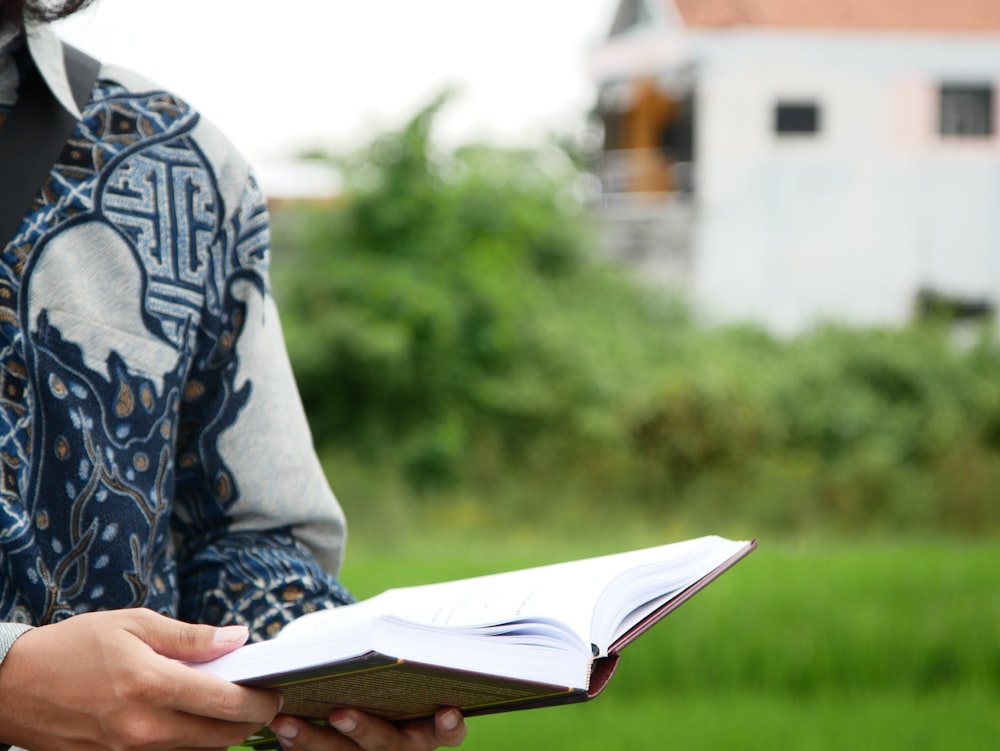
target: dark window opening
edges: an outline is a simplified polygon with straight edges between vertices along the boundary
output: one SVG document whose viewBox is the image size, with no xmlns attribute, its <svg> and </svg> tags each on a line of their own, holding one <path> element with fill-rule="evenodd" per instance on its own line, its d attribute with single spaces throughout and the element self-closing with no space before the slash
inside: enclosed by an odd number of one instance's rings
<svg viewBox="0 0 1000 751">
<path fill-rule="evenodd" d="M 694 160 L 694 97 L 690 92 L 676 101 L 676 115 L 661 127 L 659 134 L 659 145 L 665 156 L 673 162 L 689 162 Z"/>
<path fill-rule="evenodd" d="M 945 84 L 940 87 L 939 108 L 939 133 L 944 136 L 989 136 L 994 134 L 993 113 L 993 88 L 987 85 Z"/>
<path fill-rule="evenodd" d="M 917 293 L 916 310 L 919 319 L 952 322 L 992 320 L 996 314 L 995 304 L 990 300 L 983 298 L 972 298 L 957 296 L 939 292 L 928 288 L 923 288 Z"/>
<path fill-rule="evenodd" d="M 626 147 L 625 135 L 626 129 L 623 115 L 619 113 L 608 112 L 604 112 L 600 114 L 604 129 L 604 150 L 618 150 Z"/>
<path fill-rule="evenodd" d="M 814 103 L 800 103 L 780 102 L 775 106 L 774 128 L 775 132 L 780 135 L 809 134 L 818 133 L 820 128 L 820 114 L 818 105 Z"/>
</svg>

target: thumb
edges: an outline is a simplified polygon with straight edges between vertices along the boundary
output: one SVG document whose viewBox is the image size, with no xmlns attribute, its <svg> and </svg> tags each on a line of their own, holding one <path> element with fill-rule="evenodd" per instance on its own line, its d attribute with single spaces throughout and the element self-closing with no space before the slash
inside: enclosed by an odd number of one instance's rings
<svg viewBox="0 0 1000 751">
<path fill-rule="evenodd" d="M 153 617 L 135 634 L 159 655 L 174 659 L 193 662 L 204 662 L 224 655 L 244 645 L 250 636 L 247 627 L 236 625 L 223 627 L 186 623 L 157 614 L 151 613 Z"/>
</svg>

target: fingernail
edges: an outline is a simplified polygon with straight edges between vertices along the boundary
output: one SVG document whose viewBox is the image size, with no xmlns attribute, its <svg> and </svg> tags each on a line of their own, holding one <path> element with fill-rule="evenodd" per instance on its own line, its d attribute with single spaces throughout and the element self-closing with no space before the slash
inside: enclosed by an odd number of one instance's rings
<svg viewBox="0 0 1000 751">
<path fill-rule="evenodd" d="M 330 724 L 341 733 L 350 733 L 354 731 L 358 724 L 357 717 L 351 713 L 346 713 L 337 719 L 332 719 L 337 715 L 332 715 L 330 719 Z"/>
<path fill-rule="evenodd" d="M 250 635 L 246 626 L 235 625 L 216 629 L 213 636 L 213 641 L 216 645 L 220 645 L 230 646 L 234 644 L 241 644 L 247 640 Z"/>
<path fill-rule="evenodd" d="M 272 731 L 279 739 L 292 740 L 297 736 L 299 729 L 297 723 L 291 720 L 284 720 L 274 723 L 270 726 Z"/>
<path fill-rule="evenodd" d="M 458 727 L 459 723 L 461 720 L 461 714 L 456 710 L 449 710 L 441 715 L 440 719 L 440 723 L 443 729 L 450 731 Z"/>
</svg>

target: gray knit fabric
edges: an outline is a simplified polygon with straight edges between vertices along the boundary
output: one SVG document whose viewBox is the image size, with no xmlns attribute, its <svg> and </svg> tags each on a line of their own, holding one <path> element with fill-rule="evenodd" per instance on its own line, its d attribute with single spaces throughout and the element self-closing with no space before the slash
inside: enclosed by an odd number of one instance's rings
<svg viewBox="0 0 1000 751">
<path fill-rule="evenodd" d="M 5 658 L 9 650 L 18 637 L 33 627 L 24 624 L 10 623 L 0 623 L 0 663 Z M 19 748 L 0 743 L 0 749 L 9 749 L 9 751 L 22 751 Z"/>
<path fill-rule="evenodd" d="M 24 624 L 10 623 L 0 623 L 0 661 L 3 660 L 16 639 L 32 627 Z"/>
</svg>

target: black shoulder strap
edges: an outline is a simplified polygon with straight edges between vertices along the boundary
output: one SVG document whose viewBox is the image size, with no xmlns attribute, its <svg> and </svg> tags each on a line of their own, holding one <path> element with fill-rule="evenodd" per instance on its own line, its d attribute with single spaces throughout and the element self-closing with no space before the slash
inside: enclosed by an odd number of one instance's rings
<svg viewBox="0 0 1000 751">
<path fill-rule="evenodd" d="M 76 119 L 60 105 L 36 68 L 31 66 L 20 86 L 17 102 L 0 131 L 0 241 L 5 246 L 20 225 L 31 203 L 60 154 L 76 124 Z M 64 56 L 71 89 L 78 105 L 81 109 L 86 103 L 100 67 L 100 62 L 73 47 L 63 44 Z"/>
</svg>

